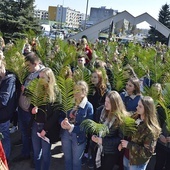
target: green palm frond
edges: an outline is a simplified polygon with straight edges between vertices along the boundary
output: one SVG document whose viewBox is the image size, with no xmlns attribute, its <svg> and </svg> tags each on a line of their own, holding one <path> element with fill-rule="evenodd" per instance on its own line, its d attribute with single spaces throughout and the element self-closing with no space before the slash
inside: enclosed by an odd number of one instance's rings
<svg viewBox="0 0 170 170">
<path fill-rule="evenodd" d="M 25 61 L 24 57 L 21 53 L 23 46 L 23 42 L 24 44 L 23 40 L 17 40 L 15 43 L 15 45 L 13 45 L 4 52 L 6 64 L 6 69 L 15 74 L 16 74 L 17 77 L 21 84 L 23 83 L 25 76 L 26 78 L 27 73 L 28 73 L 26 68 L 25 65 Z"/>
<path fill-rule="evenodd" d="M 35 79 L 29 83 L 28 87 L 25 93 L 26 93 L 26 94 L 30 99 L 30 103 L 37 107 L 40 106 L 47 104 L 47 103 L 49 100 L 48 95 L 45 89 L 46 85 L 47 85 L 45 81 L 44 80 L 44 79 L 39 78 L 41 79 L 39 79 L 37 78 Z"/>
<path fill-rule="evenodd" d="M 113 86 L 115 90 L 120 91 L 124 88 L 126 83 L 127 79 L 124 73 L 124 70 L 119 68 L 116 68 L 118 67 L 114 65 L 112 69 L 112 70 L 114 77 Z"/>
<path fill-rule="evenodd" d="M 159 104 L 161 105 L 165 112 L 166 117 L 165 121 L 166 125 L 166 128 L 170 135 L 170 109 L 169 109 L 165 100 L 159 100 Z"/>
<path fill-rule="evenodd" d="M 167 108 L 168 107 L 170 106 L 170 83 L 166 83 L 163 89 L 163 94 L 164 104 Z"/>
<path fill-rule="evenodd" d="M 6 59 L 6 64 L 7 62 L 6 66 L 7 70 L 8 70 L 14 73 L 17 77 L 21 84 L 23 84 L 23 82 L 25 78 L 28 73 L 28 72 L 25 66 L 25 62 L 24 57 L 19 53 L 15 53 L 17 54 L 13 55 L 8 59 Z"/>
<path fill-rule="evenodd" d="M 109 131 L 108 127 L 104 124 L 97 123 L 94 121 L 90 119 L 87 119 L 83 121 L 80 125 L 81 129 L 85 131 L 85 133 L 89 133 L 94 134 L 101 135 L 101 137 L 107 136 L 105 135 L 110 132 Z"/>
<path fill-rule="evenodd" d="M 124 116 L 122 119 L 123 122 L 120 124 L 120 128 L 123 134 L 123 136 L 125 136 L 129 137 L 133 135 L 137 130 L 137 127 L 134 119 L 128 116 Z"/>
<path fill-rule="evenodd" d="M 150 87 L 145 86 L 143 92 L 141 93 L 145 96 L 149 96 L 152 97 L 152 98 L 154 101 L 155 106 L 157 106 L 159 98 L 160 98 L 160 94 L 157 94 L 159 93 L 155 91 L 153 87 L 150 88 Z"/>
<path fill-rule="evenodd" d="M 58 106 L 60 110 L 61 110 L 65 113 L 67 113 L 68 110 L 72 109 L 74 105 L 73 98 L 73 85 L 74 83 L 72 79 L 70 78 L 65 79 L 65 78 L 58 76 L 57 79 L 57 83 L 61 96 L 61 104 Z"/>
</svg>

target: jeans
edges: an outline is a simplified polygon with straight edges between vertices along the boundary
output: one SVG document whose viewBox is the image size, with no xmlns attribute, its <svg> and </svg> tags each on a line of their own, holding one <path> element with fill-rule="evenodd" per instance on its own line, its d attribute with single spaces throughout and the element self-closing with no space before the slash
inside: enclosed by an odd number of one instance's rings
<svg viewBox="0 0 170 170">
<path fill-rule="evenodd" d="M 61 136 L 62 147 L 64 155 L 65 163 L 65 170 L 81 170 L 81 159 L 85 149 L 86 143 L 86 142 L 83 143 L 79 145 L 78 146 L 77 141 L 76 134 L 74 133 L 70 133 L 66 130 L 65 129 Z"/>
<path fill-rule="evenodd" d="M 124 155 L 123 160 L 124 170 L 145 170 L 147 166 L 147 163 L 146 163 L 139 165 L 131 165 L 130 166 L 129 161 Z"/>
<path fill-rule="evenodd" d="M 18 118 L 19 128 L 21 132 L 23 147 L 22 145 L 22 150 L 21 152 L 22 156 L 26 157 L 29 156 L 30 156 L 31 148 L 31 137 L 30 130 L 31 126 L 30 128 L 31 115 L 30 113 L 23 110 L 19 107 L 18 110 Z"/>
<path fill-rule="evenodd" d="M 51 144 L 50 144 L 42 139 L 37 135 L 37 132 L 41 132 L 44 126 L 44 123 L 38 123 L 34 122 L 32 128 L 32 141 L 34 153 L 34 157 L 35 169 L 38 170 L 49 170 L 50 166 L 51 154 Z"/>
<path fill-rule="evenodd" d="M 2 143 L 5 154 L 7 159 L 9 159 L 10 154 L 11 150 L 11 146 L 10 135 L 9 129 L 10 121 L 11 120 L 7 121 L 4 123 L 0 123 L 0 132 L 1 132 L 3 136 Z"/>
</svg>

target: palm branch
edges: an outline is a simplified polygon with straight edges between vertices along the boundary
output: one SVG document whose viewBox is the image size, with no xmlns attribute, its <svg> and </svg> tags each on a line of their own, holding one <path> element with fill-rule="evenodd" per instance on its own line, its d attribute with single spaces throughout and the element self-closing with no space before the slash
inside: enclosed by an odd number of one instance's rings
<svg viewBox="0 0 170 170">
<path fill-rule="evenodd" d="M 6 64 L 7 62 L 6 66 L 7 70 L 8 70 L 14 73 L 17 77 L 21 84 L 23 84 L 25 78 L 28 73 L 28 72 L 25 66 L 25 62 L 24 57 L 19 53 L 14 54 L 16 55 L 12 55 L 10 59 L 8 58 L 6 58 Z"/>
<path fill-rule="evenodd" d="M 23 45 L 23 40 L 18 40 L 14 43 L 16 44 L 10 47 L 10 48 L 6 50 L 4 54 L 5 56 L 6 65 L 6 69 L 15 74 L 16 74 L 17 77 L 21 84 L 23 84 L 24 78 L 25 78 L 27 74 L 27 70 L 25 66 L 25 61 L 24 57 L 20 52 L 22 51 Z"/>
<path fill-rule="evenodd" d="M 82 80 L 84 80 L 88 85 L 89 89 L 88 94 L 92 94 L 93 90 L 92 84 L 91 81 L 91 73 L 87 71 L 89 70 L 84 69 L 86 70 L 79 68 L 77 68 L 74 72 L 73 76 L 73 80 L 76 82 Z"/>
<path fill-rule="evenodd" d="M 25 93 L 26 93 L 26 97 L 27 95 L 30 99 L 30 103 L 33 104 L 33 105 L 38 107 L 39 106 L 46 105 L 49 100 L 47 92 L 45 88 L 48 84 L 44 81 L 46 80 L 39 78 L 41 79 L 35 78 L 37 79 L 32 80 L 29 84 Z"/>
<path fill-rule="evenodd" d="M 168 107 L 170 106 L 170 83 L 166 83 L 164 86 L 163 91 L 163 97 L 165 106 Z"/>
<path fill-rule="evenodd" d="M 57 83 L 61 97 L 61 101 L 59 105 L 58 104 L 59 109 L 65 113 L 67 113 L 68 110 L 72 109 L 74 105 L 73 98 L 73 80 L 70 78 L 68 78 L 66 79 L 60 76 L 58 76 L 57 79 Z"/>
<path fill-rule="evenodd" d="M 133 135 L 137 130 L 137 127 L 134 119 L 128 116 L 124 116 L 123 118 L 122 116 L 122 123 L 120 124 L 120 128 L 123 134 L 123 136 L 125 136 L 129 137 Z"/>
<path fill-rule="evenodd" d="M 110 132 L 109 131 L 108 127 L 104 124 L 97 123 L 94 121 L 90 119 L 87 119 L 83 121 L 80 125 L 81 129 L 85 131 L 86 134 L 90 133 L 93 134 L 101 135 L 101 137 L 107 136 L 105 135 Z"/>
<path fill-rule="evenodd" d="M 170 109 L 169 109 L 165 100 L 159 100 L 159 104 L 161 105 L 165 112 L 166 117 L 165 121 L 166 125 L 166 128 L 169 134 L 170 134 Z"/>
<path fill-rule="evenodd" d="M 127 79 L 124 73 L 124 70 L 121 68 L 119 68 L 115 65 L 114 64 L 111 70 L 112 71 L 114 76 L 113 85 L 114 89 L 118 91 L 121 91 L 125 86 Z"/>
</svg>

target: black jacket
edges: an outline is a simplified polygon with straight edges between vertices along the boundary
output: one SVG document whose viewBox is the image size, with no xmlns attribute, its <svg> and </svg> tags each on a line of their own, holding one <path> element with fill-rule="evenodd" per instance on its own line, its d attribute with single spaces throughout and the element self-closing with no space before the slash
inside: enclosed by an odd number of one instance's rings
<svg viewBox="0 0 170 170">
<path fill-rule="evenodd" d="M 57 110 L 53 108 L 55 107 L 51 104 L 46 104 L 48 105 L 39 106 L 38 109 L 38 113 L 36 115 L 32 115 L 32 121 L 34 121 L 38 123 L 44 123 L 44 128 L 43 128 L 46 132 L 46 136 L 50 139 L 50 143 L 54 143 L 60 140 L 60 131 L 61 127 L 59 121 L 59 117 L 61 116 L 61 112 L 60 112 Z M 30 108 L 30 114 L 31 112 L 31 111 L 34 106 L 31 105 Z"/>
<path fill-rule="evenodd" d="M 113 123 L 113 125 L 109 128 L 109 132 L 106 136 L 102 138 L 103 152 L 105 154 L 117 154 L 115 153 L 119 154 L 118 147 L 119 143 L 120 145 L 120 140 L 121 140 L 123 136 L 121 131 L 119 127 L 120 126 L 118 126 Z M 100 106 L 100 107 L 96 109 L 96 119 L 95 121 L 100 123 L 100 119 L 101 113 L 104 107 L 105 106 Z"/>
</svg>

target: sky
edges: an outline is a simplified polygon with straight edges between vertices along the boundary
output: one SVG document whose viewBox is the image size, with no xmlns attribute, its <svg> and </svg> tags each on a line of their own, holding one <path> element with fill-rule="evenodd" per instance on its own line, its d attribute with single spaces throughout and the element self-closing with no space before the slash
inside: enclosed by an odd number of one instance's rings
<svg viewBox="0 0 170 170">
<path fill-rule="evenodd" d="M 169 0 L 35 0 L 35 3 L 36 9 L 44 10 L 48 10 L 48 6 L 52 6 L 63 5 L 64 7 L 68 7 L 77 11 L 79 11 L 82 13 L 86 13 L 86 9 L 87 1 L 88 1 L 88 14 L 90 14 L 90 8 L 92 7 L 101 8 L 99 7 L 104 6 L 108 9 L 111 9 L 118 10 L 118 12 L 121 12 L 125 10 L 131 14 L 136 17 L 137 16 L 142 14 L 146 12 L 156 19 L 158 19 L 159 12 L 163 5 L 167 4 L 170 5 L 170 1 Z M 149 24 L 145 22 L 144 22 L 137 25 L 138 28 L 149 28 Z"/>
</svg>

